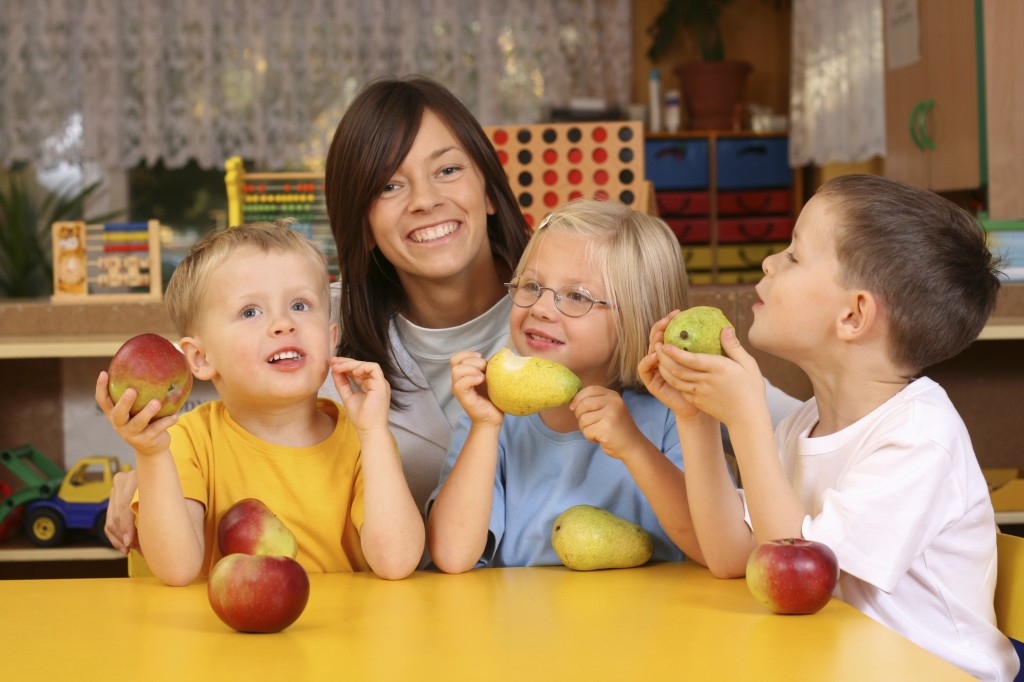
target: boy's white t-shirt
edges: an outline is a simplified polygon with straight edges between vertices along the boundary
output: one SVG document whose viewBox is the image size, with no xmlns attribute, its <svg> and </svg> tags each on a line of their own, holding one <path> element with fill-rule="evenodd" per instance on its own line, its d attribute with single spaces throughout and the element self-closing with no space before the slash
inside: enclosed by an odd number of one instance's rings
<svg viewBox="0 0 1024 682">
<path fill-rule="evenodd" d="M 819 418 L 814 398 L 778 426 L 776 440 L 784 472 L 810 514 L 803 520 L 803 537 L 827 544 L 838 556 L 841 572 L 836 596 L 930 651 L 984 680 L 1012 680 L 1020 664 L 1010 643 L 996 628 L 993 601 L 996 572 L 996 525 L 987 485 L 975 456 L 967 429 L 944 390 L 929 378 L 920 378 L 856 423 L 836 433 L 814 439 L 807 436 Z"/>
</svg>

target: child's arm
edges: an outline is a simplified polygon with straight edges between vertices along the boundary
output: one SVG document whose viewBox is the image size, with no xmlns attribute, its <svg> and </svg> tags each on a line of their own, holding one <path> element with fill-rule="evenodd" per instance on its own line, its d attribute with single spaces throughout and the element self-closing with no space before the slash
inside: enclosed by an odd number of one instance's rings
<svg viewBox="0 0 1024 682">
<path fill-rule="evenodd" d="M 451 359 L 453 392 L 472 422 L 468 435 L 456 462 L 434 501 L 427 519 L 427 541 L 431 559 L 438 568 L 447 573 L 467 572 L 477 564 L 485 550 L 492 507 L 498 452 L 498 440 L 504 414 L 476 390 L 483 383 L 486 360 L 478 353 L 466 351 L 454 354 Z"/>
<path fill-rule="evenodd" d="M 175 415 L 150 422 L 161 407 L 155 399 L 134 417 L 130 417 L 129 410 L 136 397 L 135 389 L 128 389 L 115 405 L 109 396 L 107 372 L 100 372 L 96 387 L 96 401 L 117 432 L 135 451 L 139 493 L 138 534 L 148 565 L 156 576 L 169 585 L 187 585 L 199 574 L 204 556 L 203 507 L 197 501 L 185 499 L 170 448 L 170 436 L 167 429 L 178 421 Z"/>
<path fill-rule="evenodd" d="M 600 445 L 606 454 L 623 462 L 650 504 L 663 528 L 672 540 L 687 555 L 703 564 L 703 556 L 696 536 L 687 498 L 687 479 L 683 472 L 653 443 L 640 431 L 618 392 L 600 386 L 590 386 L 581 390 L 569 405 L 579 421 L 581 431 L 587 439 Z"/>
<path fill-rule="evenodd" d="M 728 469 L 724 455 L 719 420 L 695 408 L 680 391 L 675 373 L 682 369 L 669 358 L 661 364 L 664 331 L 674 312 L 655 324 L 650 335 L 650 352 L 639 365 L 640 376 L 651 393 L 675 413 L 684 463 L 690 512 L 704 561 L 714 575 L 724 578 L 743 576 L 746 560 L 753 545 L 753 536 L 744 519 L 744 509 Z"/>
<path fill-rule="evenodd" d="M 728 427 L 742 476 L 747 505 L 757 542 L 789 537 L 801 537 L 802 523 L 807 513 L 783 472 L 776 448 L 773 429 L 766 402 L 764 381 L 756 362 L 741 346 L 733 330 L 726 328 L 722 333 L 723 356 L 692 354 L 664 344 L 658 351 L 660 373 L 691 404 L 724 423 Z"/>
<path fill-rule="evenodd" d="M 424 541 L 424 524 L 407 484 L 394 440 L 389 430 L 390 388 L 378 364 L 343 358 L 332 358 L 332 371 L 337 389 L 359 438 L 363 473 L 364 520 L 360 533 L 361 548 L 373 572 L 381 578 L 392 580 L 405 578 L 415 570 L 423 553 Z M 359 388 L 356 392 L 349 383 L 350 379 Z"/>
</svg>

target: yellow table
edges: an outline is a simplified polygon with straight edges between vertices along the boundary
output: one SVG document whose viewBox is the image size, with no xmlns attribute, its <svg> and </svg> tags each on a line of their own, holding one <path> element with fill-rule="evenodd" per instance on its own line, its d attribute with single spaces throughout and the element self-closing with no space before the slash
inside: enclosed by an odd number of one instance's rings
<svg viewBox="0 0 1024 682">
<path fill-rule="evenodd" d="M 165 587 L 152 578 L 128 579 L 0 581 L 0 672 L 4 679 L 132 680 L 464 680 L 479 679 L 542 680 L 784 680 L 789 681 L 966 680 L 965 674 L 835 599 L 813 616 L 776 616 L 763 609 L 748 593 L 744 580 L 715 580 L 705 568 L 686 562 L 580 574 L 560 567 L 479 570 L 458 576 L 420 572 L 403 581 L 387 582 L 368 574 L 312 574 L 310 603 L 296 623 L 282 633 L 267 635 L 236 634 L 220 622 L 208 604 L 205 583 L 182 588 Z"/>
</svg>

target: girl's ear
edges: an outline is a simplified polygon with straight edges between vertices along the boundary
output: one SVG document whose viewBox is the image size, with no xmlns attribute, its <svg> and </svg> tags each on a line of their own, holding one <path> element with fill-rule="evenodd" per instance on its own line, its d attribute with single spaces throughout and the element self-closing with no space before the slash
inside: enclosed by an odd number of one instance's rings
<svg viewBox="0 0 1024 682">
<path fill-rule="evenodd" d="M 216 370 L 205 354 L 198 340 L 193 337 L 183 337 L 179 343 L 191 370 L 195 378 L 202 380 L 212 380 L 216 373 Z"/>
<path fill-rule="evenodd" d="M 872 293 L 864 290 L 855 290 L 850 292 L 849 304 L 838 321 L 837 329 L 840 340 L 851 341 L 864 338 L 869 331 L 873 330 L 879 321 L 881 310 L 881 304 Z"/>
</svg>

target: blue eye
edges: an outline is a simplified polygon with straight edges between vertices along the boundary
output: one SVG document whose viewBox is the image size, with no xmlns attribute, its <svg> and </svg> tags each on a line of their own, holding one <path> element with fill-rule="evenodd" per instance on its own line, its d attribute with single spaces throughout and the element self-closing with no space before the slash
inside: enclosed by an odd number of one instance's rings
<svg viewBox="0 0 1024 682">
<path fill-rule="evenodd" d="M 308 302 L 304 301 L 297 301 L 292 304 L 292 310 L 299 311 L 306 311 L 310 309 Z"/>
<path fill-rule="evenodd" d="M 241 317 L 246 318 L 251 318 L 257 316 L 260 312 L 254 307 L 247 307 L 241 311 Z"/>
</svg>

